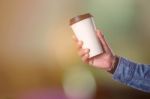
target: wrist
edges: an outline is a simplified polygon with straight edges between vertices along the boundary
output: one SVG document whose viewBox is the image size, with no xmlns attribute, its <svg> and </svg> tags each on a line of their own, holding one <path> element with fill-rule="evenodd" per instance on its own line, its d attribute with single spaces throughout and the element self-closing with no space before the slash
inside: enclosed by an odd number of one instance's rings
<svg viewBox="0 0 150 99">
<path fill-rule="evenodd" d="M 115 72 L 115 71 L 117 67 L 119 59 L 119 57 L 115 55 L 112 59 L 112 63 L 110 68 L 111 69 L 107 71 L 112 74 Z"/>
</svg>

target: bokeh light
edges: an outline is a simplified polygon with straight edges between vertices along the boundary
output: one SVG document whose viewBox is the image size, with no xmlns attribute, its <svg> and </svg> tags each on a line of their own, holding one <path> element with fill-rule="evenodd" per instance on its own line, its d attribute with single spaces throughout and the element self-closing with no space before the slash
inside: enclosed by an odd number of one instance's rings
<svg viewBox="0 0 150 99">
<path fill-rule="evenodd" d="M 67 97 L 68 95 L 69 99 L 93 99 L 94 96 L 96 91 L 96 83 L 94 78 L 90 71 L 85 68 L 82 67 L 82 68 L 78 66 L 74 66 L 74 68 L 72 68 L 65 73 L 63 84 L 64 90 L 66 94 Z"/>
</svg>

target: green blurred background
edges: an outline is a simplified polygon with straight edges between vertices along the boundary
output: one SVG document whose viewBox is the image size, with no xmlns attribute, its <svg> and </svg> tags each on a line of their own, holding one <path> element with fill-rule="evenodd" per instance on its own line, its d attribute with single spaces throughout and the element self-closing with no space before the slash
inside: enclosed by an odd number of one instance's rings
<svg viewBox="0 0 150 99">
<path fill-rule="evenodd" d="M 72 39 L 73 32 L 71 30 L 69 26 L 69 19 L 77 15 L 87 13 L 87 12 L 91 13 L 94 17 L 97 28 L 104 32 L 105 37 L 113 50 L 117 55 L 125 57 L 135 61 L 136 62 L 148 64 L 150 63 L 150 44 L 149 46 L 150 38 L 150 7 L 149 5 L 150 1 L 146 0 L 0 0 L 0 99 L 121 99 L 134 99 L 132 98 L 141 99 L 141 98 L 146 99 L 150 98 L 150 95 L 125 86 L 113 80 L 112 81 L 112 76 L 104 71 L 94 68 L 83 63 L 77 53 L 76 47 Z"/>
</svg>

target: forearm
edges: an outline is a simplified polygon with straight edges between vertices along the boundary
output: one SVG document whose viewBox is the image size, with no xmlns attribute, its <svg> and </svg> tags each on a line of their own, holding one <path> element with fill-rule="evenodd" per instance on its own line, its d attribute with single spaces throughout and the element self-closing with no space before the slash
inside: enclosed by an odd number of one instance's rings
<svg viewBox="0 0 150 99">
<path fill-rule="evenodd" d="M 120 82 L 132 87 L 146 92 L 150 92 L 150 67 L 149 65 L 139 64 L 135 63 L 124 58 L 120 57 L 118 63 L 118 65 L 116 65 L 116 68 L 113 74 L 113 79 L 114 79 Z"/>
</svg>

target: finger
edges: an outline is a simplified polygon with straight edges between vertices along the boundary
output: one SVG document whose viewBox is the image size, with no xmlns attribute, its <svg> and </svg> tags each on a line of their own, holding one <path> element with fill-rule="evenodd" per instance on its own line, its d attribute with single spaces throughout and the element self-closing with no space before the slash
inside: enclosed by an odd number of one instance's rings
<svg viewBox="0 0 150 99">
<path fill-rule="evenodd" d="M 89 55 L 90 54 L 86 54 L 82 57 L 82 61 L 86 63 L 88 63 Z"/>
<path fill-rule="evenodd" d="M 82 49 L 83 43 L 82 41 L 78 41 L 77 44 L 77 48 L 78 50 Z"/>
<path fill-rule="evenodd" d="M 76 36 L 74 34 L 72 37 L 75 42 L 78 42 L 78 40 Z"/>
<path fill-rule="evenodd" d="M 85 54 L 89 54 L 89 49 L 81 49 L 78 54 L 79 54 L 80 57 L 84 56 Z"/>
<path fill-rule="evenodd" d="M 100 41 L 105 52 L 109 52 L 110 50 L 110 49 L 104 37 L 103 33 L 98 30 L 97 31 L 97 35 Z"/>
<path fill-rule="evenodd" d="M 74 35 L 72 36 L 73 40 L 77 43 L 77 49 L 80 50 L 82 48 L 83 42 L 78 40 L 76 36 Z"/>
<path fill-rule="evenodd" d="M 93 65 L 94 62 L 93 59 L 89 59 L 88 62 L 90 65 Z"/>
</svg>

